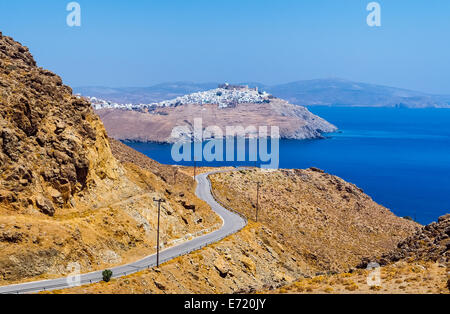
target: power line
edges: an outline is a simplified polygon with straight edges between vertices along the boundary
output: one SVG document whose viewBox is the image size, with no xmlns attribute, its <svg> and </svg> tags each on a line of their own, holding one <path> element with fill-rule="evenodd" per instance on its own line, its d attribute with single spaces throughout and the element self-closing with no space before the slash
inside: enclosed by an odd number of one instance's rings
<svg viewBox="0 0 450 314">
<path fill-rule="evenodd" d="M 177 181 L 177 178 L 178 168 L 174 168 L 174 178 L 173 176 L 174 181 L 174 185 L 176 185 Z"/>
</svg>

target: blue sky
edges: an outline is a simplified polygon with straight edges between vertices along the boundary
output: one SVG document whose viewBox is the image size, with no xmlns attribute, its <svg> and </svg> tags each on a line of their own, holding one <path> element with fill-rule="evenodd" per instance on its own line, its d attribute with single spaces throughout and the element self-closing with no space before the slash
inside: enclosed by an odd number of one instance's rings
<svg viewBox="0 0 450 314">
<path fill-rule="evenodd" d="M 71 1 L 59 0 L 34 1 L 30 0 L 2 1 L 0 3 L 0 30 L 29 47 L 40 65 L 61 75 L 66 83 L 75 86 L 97 85 L 106 86 L 145 86 L 168 81 L 193 81 L 197 82 L 224 81 L 234 82 L 253 81 L 271 84 L 307 79 L 335 77 L 407 88 L 433 93 L 450 94 L 450 0 L 380 0 L 382 11 L 382 28 L 370 28 L 366 23 L 368 0 L 220 0 L 79 0 L 82 10 L 82 25 L 79 29 L 66 26 L 66 5 Z"/>
</svg>

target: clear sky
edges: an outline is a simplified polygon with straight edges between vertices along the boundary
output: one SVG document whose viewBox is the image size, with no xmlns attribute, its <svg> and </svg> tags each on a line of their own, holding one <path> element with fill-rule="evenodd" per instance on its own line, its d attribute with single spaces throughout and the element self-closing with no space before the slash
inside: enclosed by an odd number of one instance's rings
<svg viewBox="0 0 450 314">
<path fill-rule="evenodd" d="M 75 86 L 99 85 L 104 86 L 146 86 L 167 81 L 222 82 L 252 81 L 273 84 L 306 79 L 337 77 L 359 81 L 389 85 L 433 93 L 450 94 L 450 0 L 380 0 L 382 19 L 381 28 L 370 28 L 366 22 L 367 15 L 366 6 L 371 0 L 143 0 L 80 0 L 82 24 L 79 28 L 66 26 L 67 0 L 0 0 L 0 31 L 28 46 L 40 65 L 61 75 L 66 83 Z"/>
</svg>

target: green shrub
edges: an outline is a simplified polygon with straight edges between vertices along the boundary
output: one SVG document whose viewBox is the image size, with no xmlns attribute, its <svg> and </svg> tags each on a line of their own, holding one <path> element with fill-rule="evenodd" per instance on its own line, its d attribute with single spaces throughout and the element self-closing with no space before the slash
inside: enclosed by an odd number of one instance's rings
<svg viewBox="0 0 450 314">
<path fill-rule="evenodd" d="M 103 280 L 103 281 L 108 282 L 110 281 L 113 275 L 113 272 L 110 270 L 105 270 L 102 272 Z"/>
</svg>

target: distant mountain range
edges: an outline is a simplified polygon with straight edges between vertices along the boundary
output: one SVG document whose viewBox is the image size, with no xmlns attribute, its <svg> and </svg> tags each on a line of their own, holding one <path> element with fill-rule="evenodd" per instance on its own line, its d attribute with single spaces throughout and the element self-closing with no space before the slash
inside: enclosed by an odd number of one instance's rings
<svg viewBox="0 0 450 314">
<path fill-rule="evenodd" d="M 173 83 L 165 83 L 147 87 L 133 87 L 121 88 L 99 87 L 83 87 L 75 88 L 73 92 L 86 96 L 95 97 L 122 104 L 148 104 L 173 99 L 177 97 L 201 91 L 211 90 L 217 87 L 219 83 L 203 83 L 181 82 L 175 82 Z"/>
<path fill-rule="evenodd" d="M 307 80 L 272 86 L 254 82 L 238 83 L 242 85 L 248 85 L 252 87 L 257 87 L 293 104 L 308 106 L 321 106 L 396 107 L 421 108 L 431 107 L 450 108 L 450 95 L 435 95 L 403 89 L 379 85 L 355 82 L 341 79 L 320 79 L 316 80 Z M 213 82 L 209 83 L 175 82 L 173 83 L 164 83 L 149 87 L 110 88 L 106 87 L 82 87 L 73 89 L 77 93 L 86 96 L 95 97 L 118 103 L 143 104 L 158 102 L 197 92 L 210 90 L 216 88 L 219 83 Z"/>
</svg>

